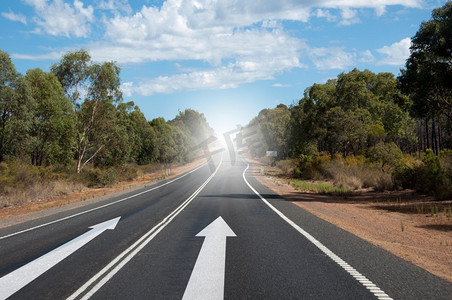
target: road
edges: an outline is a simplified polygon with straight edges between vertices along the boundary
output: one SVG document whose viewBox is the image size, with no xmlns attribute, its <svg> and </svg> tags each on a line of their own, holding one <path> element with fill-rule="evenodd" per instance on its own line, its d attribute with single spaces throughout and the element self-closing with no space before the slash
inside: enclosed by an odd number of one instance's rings
<svg viewBox="0 0 452 300">
<path fill-rule="evenodd" d="M 226 152 L 216 154 L 209 163 L 172 181 L 163 181 L 139 190 L 107 199 L 101 202 L 0 230 L 0 299 L 138 299 L 399 299 L 452 299 L 452 284 L 429 273 L 320 219 L 278 196 L 260 184 L 251 175 L 247 164 L 241 160 L 232 163 Z"/>
</svg>

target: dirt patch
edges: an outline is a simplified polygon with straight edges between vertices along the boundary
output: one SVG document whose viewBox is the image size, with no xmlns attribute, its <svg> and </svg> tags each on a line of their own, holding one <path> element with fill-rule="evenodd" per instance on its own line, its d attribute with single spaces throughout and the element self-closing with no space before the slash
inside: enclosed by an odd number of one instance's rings
<svg viewBox="0 0 452 300">
<path fill-rule="evenodd" d="M 452 201 L 446 201 L 438 202 L 429 197 L 419 195 L 411 191 L 383 192 L 361 191 L 346 197 L 337 197 L 297 191 L 289 184 L 287 180 L 264 174 L 262 164 L 257 161 L 251 160 L 253 174 L 257 180 L 278 194 L 302 208 L 331 223 L 400 257 L 452 283 L 452 218 L 450 214 Z"/>
<path fill-rule="evenodd" d="M 0 209 L 0 228 L 11 226 L 20 223 L 45 216 L 59 211 L 63 211 L 82 206 L 101 200 L 108 196 L 121 193 L 126 192 L 132 188 L 139 188 L 162 178 L 170 179 L 197 167 L 206 162 L 206 158 L 200 158 L 188 164 L 172 168 L 170 176 L 165 176 L 165 171 L 159 171 L 146 174 L 132 181 L 117 183 L 109 187 L 97 188 L 86 188 L 80 191 L 58 196 L 46 201 L 41 201 L 29 202 L 20 206 L 6 207 Z"/>
</svg>

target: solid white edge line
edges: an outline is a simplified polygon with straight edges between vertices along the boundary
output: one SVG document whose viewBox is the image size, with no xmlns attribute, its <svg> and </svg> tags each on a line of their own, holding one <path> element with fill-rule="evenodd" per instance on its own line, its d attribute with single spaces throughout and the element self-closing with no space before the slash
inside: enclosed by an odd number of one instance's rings
<svg viewBox="0 0 452 300">
<path fill-rule="evenodd" d="M 125 198 L 120 199 L 116 201 L 108 203 L 104 205 L 97 207 L 84 211 L 59 219 L 46 223 L 39 225 L 7 235 L 0 237 L 0 240 L 17 235 L 30 231 L 50 225 L 66 220 L 94 211 L 116 204 L 130 199 L 160 188 L 176 181 L 198 170 L 206 165 L 208 163 L 205 163 L 186 173 L 167 182 L 163 184 L 144 191 Z"/>
<path fill-rule="evenodd" d="M 320 242 L 307 232 L 300 227 L 272 205 L 261 195 L 257 191 L 247 180 L 245 175 L 247 170 L 249 169 L 249 165 L 247 162 L 247 166 L 243 172 L 242 176 L 245 182 L 252 191 L 268 206 L 285 221 L 289 224 L 312 243 L 324 253 L 358 281 L 362 285 L 366 288 L 380 300 L 387 299 L 392 299 L 383 291 L 355 269 L 335 254 Z M 365 285 L 372 284 L 372 288 L 370 289 Z M 361 281 L 365 280 L 365 284 Z"/>
<path fill-rule="evenodd" d="M 71 300 L 75 299 L 83 293 L 100 278 L 109 271 L 97 284 L 88 291 L 85 294 L 81 299 L 88 299 L 93 295 L 106 283 L 140 251 L 162 230 L 193 200 L 211 180 L 215 176 L 221 165 L 223 160 L 223 153 L 220 162 L 216 169 L 206 181 L 189 197 L 178 207 L 160 222 L 133 244 L 120 254 L 100 271 L 90 279 L 69 297 L 66 299 Z"/>
</svg>

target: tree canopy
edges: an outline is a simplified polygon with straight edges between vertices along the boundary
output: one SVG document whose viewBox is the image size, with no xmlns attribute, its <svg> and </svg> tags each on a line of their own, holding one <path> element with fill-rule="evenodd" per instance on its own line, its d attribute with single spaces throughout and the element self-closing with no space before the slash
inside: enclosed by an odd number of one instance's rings
<svg viewBox="0 0 452 300">
<path fill-rule="evenodd" d="M 158 162 L 168 165 L 178 162 L 189 162 L 195 155 L 193 147 L 211 135 L 212 131 L 203 114 L 191 109 L 180 112 L 173 120 L 167 121 L 160 117 L 149 122 L 133 101 L 123 103 L 120 87 L 120 67 L 114 62 L 94 63 L 86 50 L 65 53 L 58 63 L 51 65 L 51 72 L 45 72 L 39 69 L 28 70 L 26 76 L 19 74 L 7 53 L 0 50 L 0 162 L 9 157 L 27 161 L 36 166 L 57 165 L 70 165 L 75 158 L 77 172 L 81 172 L 88 163 L 98 167 L 111 167 L 129 163 L 146 164 Z"/>
</svg>

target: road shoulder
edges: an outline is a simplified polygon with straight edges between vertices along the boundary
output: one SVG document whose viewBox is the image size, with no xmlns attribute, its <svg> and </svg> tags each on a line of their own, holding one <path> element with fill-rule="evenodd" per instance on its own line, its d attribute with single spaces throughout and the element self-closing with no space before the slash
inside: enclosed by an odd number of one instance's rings
<svg viewBox="0 0 452 300">
<path fill-rule="evenodd" d="M 384 209 L 387 203 L 377 205 L 372 201 L 350 201 L 346 199 L 340 199 L 329 196 L 316 194 L 299 192 L 282 179 L 262 174 L 260 166 L 253 164 L 251 172 L 257 181 L 285 199 L 328 222 L 333 224 L 375 245 L 424 269 L 431 273 L 452 283 L 452 237 L 440 216 L 418 215 L 396 212 Z M 443 226 L 434 227 L 438 223 Z M 450 222 L 450 218 L 445 221 Z"/>
</svg>

